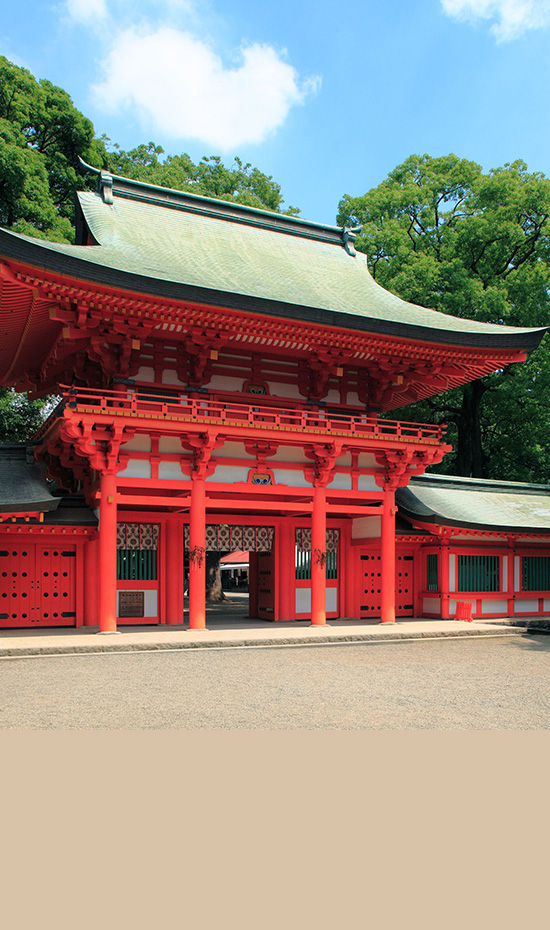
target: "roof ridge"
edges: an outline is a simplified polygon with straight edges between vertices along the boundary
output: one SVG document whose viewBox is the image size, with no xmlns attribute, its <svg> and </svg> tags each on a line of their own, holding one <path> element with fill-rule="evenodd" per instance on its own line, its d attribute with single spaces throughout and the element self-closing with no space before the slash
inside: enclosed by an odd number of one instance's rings
<svg viewBox="0 0 550 930">
<path fill-rule="evenodd" d="M 445 474 L 427 474 L 415 476 L 411 478 L 410 484 L 426 484 L 433 481 L 437 484 L 453 484 L 464 485 L 465 488 L 472 485 L 476 486 L 491 487 L 503 490 L 507 488 L 514 490 L 521 489 L 550 493 L 550 485 L 497 479 L 483 478 L 477 478 L 462 476 L 456 476 Z"/>
<path fill-rule="evenodd" d="M 97 192 L 106 204 L 113 205 L 115 195 L 127 199 L 151 203 L 169 208 L 195 213 L 289 234 L 337 244 L 344 247 L 349 254 L 355 255 L 354 243 L 356 235 L 359 230 L 319 223 L 269 210 L 193 193 L 120 176 L 94 167 L 79 159 L 83 167 L 97 176 Z"/>
</svg>

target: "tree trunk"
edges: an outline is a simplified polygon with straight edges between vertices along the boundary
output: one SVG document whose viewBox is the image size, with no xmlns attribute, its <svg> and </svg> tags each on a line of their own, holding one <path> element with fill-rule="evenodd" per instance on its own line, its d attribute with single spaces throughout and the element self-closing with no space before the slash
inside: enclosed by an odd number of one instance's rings
<svg viewBox="0 0 550 930">
<path fill-rule="evenodd" d="M 481 412 L 482 400 L 487 388 L 483 380 L 479 379 L 464 386 L 461 411 L 460 415 L 457 419 L 458 440 L 457 445 L 456 472 L 459 476 L 482 478 L 487 477 L 486 458 L 482 445 L 481 424 Z"/>
<path fill-rule="evenodd" d="M 227 598 L 222 589 L 221 576 L 221 560 L 223 553 L 212 551 L 206 553 L 206 601 L 210 603 L 224 602 Z"/>
</svg>

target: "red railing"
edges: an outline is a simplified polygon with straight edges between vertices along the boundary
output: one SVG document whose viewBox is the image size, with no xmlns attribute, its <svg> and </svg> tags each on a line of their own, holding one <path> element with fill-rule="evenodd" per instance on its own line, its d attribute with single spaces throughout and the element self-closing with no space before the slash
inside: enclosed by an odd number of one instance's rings
<svg viewBox="0 0 550 930">
<path fill-rule="evenodd" d="M 92 407 L 94 413 L 109 415 L 123 411 L 130 417 L 154 416 L 160 419 L 176 419 L 187 422 L 237 427 L 253 427 L 270 430 L 295 431 L 362 438 L 394 439 L 435 443 L 442 441 L 446 427 L 379 419 L 363 415 L 356 416 L 343 413 L 326 412 L 322 409 L 310 410 L 297 410 L 264 406 L 257 402 L 250 404 L 237 404 L 186 396 L 174 397 L 140 393 L 139 389 L 109 390 L 93 390 L 61 386 L 64 400 L 36 434 L 37 440 L 48 431 L 52 422 L 63 413 L 64 408 L 87 413 Z"/>
</svg>

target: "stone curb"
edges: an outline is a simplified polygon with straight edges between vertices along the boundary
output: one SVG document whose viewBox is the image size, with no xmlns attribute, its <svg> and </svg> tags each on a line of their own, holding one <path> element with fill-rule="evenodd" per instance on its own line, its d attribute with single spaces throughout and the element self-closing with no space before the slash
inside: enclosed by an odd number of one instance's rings
<svg viewBox="0 0 550 930">
<path fill-rule="evenodd" d="M 430 631 L 390 632 L 382 634 L 366 633 L 331 634 L 319 636 L 276 637 L 246 638 L 232 640 L 218 639 L 197 640 L 188 642 L 176 641 L 126 642 L 122 641 L 87 644 L 66 644 L 42 646 L 0 647 L 0 658 L 10 658 L 55 655 L 82 655 L 139 652 L 180 651 L 196 649 L 229 649 L 237 647 L 261 647 L 334 644 L 343 643 L 382 643 L 416 639 L 441 639 L 490 636 L 510 636 L 524 635 L 526 628 L 510 627 L 491 630 L 479 630 L 475 629 L 431 632 Z"/>
</svg>

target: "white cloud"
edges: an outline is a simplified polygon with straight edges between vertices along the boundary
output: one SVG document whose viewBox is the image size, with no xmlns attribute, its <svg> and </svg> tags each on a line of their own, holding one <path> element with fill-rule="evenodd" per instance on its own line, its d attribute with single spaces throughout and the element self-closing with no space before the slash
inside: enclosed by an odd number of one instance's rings
<svg viewBox="0 0 550 930">
<path fill-rule="evenodd" d="M 93 20 L 98 19 L 104 19 L 107 15 L 107 11 L 106 0 L 66 0 L 67 12 L 70 18 L 79 23 L 88 23 Z"/>
<path fill-rule="evenodd" d="M 544 28 L 550 25 L 550 0 L 441 0 L 444 11 L 451 17 L 464 21 L 475 22 L 484 19 L 493 21 L 491 31 L 496 37 L 499 42 L 514 40 L 530 29 Z"/>
<path fill-rule="evenodd" d="M 92 88 L 97 104 L 106 111 L 117 112 L 129 105 L 134 106 L 143 122 L 174 138 L 194 138 L 220 150 L 228 150 L 244 144 L 259 143 L 273 130 L 282 125 L 291 107 L 302 102 L 308 94 L 318 90 L 320 78 L 313 78 L 300 83 L 296 70 L 268 45 L 255 43 L 239 49 L 240 64 L 228 68 L 210 46 L 191 33 L 163 26 L 153 31 L 141 32 L 132 27 L 120 33 L 103 65 L 105 80 Z"/>
</svg>

